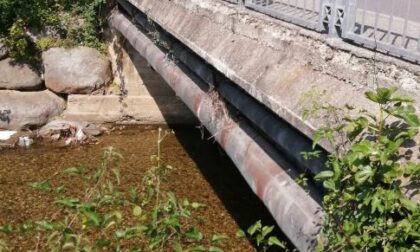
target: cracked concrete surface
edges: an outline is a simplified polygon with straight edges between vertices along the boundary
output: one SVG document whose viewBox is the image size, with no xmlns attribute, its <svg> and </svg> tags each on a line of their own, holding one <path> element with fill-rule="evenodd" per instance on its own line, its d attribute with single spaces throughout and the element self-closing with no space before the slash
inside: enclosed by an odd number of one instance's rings
<svg viewBox="0 0 420 252">
<path fill-rule="evenodd" d="M 305 121 L 302 117 L 303 107 L 301 101 L 302 96 L 313 91 L 314 87 L 320 90 L 325 90 L 329 103 L 339 107 L 349 104 L 358 108 L 364 108 L 375 112 L 376 107 L 364 97 L 364 92 L 377 86 L 399 86 L 400 92 L 408 94 L 417 100 L 416 107 L 420 109 L 420 66 L 400 59 L 358 47 L 313 31 L 308 30 L 220 0 L 129 0 L 132 4 L 201 57 L 274 112 L 305 134 L 311 137 L 314 131 L 323 124 L 322 120 Z"/>
</svg>

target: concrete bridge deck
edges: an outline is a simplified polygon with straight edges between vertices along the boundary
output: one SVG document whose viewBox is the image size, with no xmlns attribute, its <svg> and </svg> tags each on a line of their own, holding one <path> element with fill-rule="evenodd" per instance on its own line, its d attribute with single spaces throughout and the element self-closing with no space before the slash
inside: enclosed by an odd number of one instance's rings
<svg viewBox="0 0 420 252">
<path fill-rule="evenodd" d="M 239 8 L 221 0 L 128 0 L 152 20 L 229 78 L 252 96 L 306 135 L 310 137 L 323 122 L 315 120 L 305 121 L 302 117 L 304 107 L 309 104 L 302 104 L 302 97 L 316 89 L 325 93 L 324 98 L 333 105 L 341 107 L 347 104 L 360 108 L 376 110 L 363 95 L 365 91 L 380 86 L 398 86 L 400 91 L 420 100 L 420 66 L 338 41 L 321 34 L 301 28 L 244 8 Z M 324 145 L 328 150 L 329 146 Z"/>
</svg>

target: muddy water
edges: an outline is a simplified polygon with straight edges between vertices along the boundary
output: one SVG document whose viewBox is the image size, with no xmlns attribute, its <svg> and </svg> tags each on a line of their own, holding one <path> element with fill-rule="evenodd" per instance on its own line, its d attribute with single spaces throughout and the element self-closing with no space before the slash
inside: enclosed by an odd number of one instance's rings
<svg viewBox="0 0 420 252">
<path fill-rule="evenodd" d="M 64 169 L 77 165 L 83 165 L 90 169 L 94 169 L 99 165 L 104 147 L 113 146 L 125 157 L 121 167 L 123 191 L 128 191 L 128 185 L 140 186 L 142 175 L 151 165 L 150 156 L 156 152 L 157 131 L 156 127 L 136 127 L 122 130 L 116 130 L 107 135 L 102 136 L 97 144 L 71 147 L 52 147 L 48 144 L 40 143 L 29 149 L 1 150 L 0 155 L 0 226 L 9 223 L 17 225 L 29 219 L 34 220 L 48 219 L 58 210 L 54 203 L 55 198 L 51 195 L 46 193 L 35 191 L 27 185 L 31 182 L 42 181 L 48 179 L 53 186 L 64 185 L 68 193 L 80 194 L 82 181 L 73 180 L 61 173 Z M 200 131 L 195 128 L 179 128 L 162 143 L 163 160 L 174 168 L 164 186 L 166 190 L 174 191 L 179 198 L 187 198 L 193 201 L 205 203 L 208 207 L 201 212 L 203 221 L 198 224 L 205 237 L 209 238 L 213 233 L 224 234 L 232 238 L 226 251 L 254 251 L 249 241 L 234 239 L 236 231 L 240 228 L 245 229 L 257 220 L 261 218 L 264 224 L 274 225 L 274 221 L 263 205 L 254 195 L 228 158 L 218 146 L 210 141 L 202 140 Z M 14 251 L 25 251 L 31 248 L 36 244 L 35 237 L 15 237 L 6 237 Z M 5 239 L 4 234 L 0 234 L 0 239 Z"/>
</svg>

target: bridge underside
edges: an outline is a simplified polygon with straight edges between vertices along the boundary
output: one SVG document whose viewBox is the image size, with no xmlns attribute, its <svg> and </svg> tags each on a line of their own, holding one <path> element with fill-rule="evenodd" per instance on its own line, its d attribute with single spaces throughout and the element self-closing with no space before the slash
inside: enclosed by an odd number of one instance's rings
<svg viewBox="0 0 420 252">
<path fill-rule="evenodd" d="M 326 102 L 341 108 L 346 104 L 376 112 L 376 108 L 363 96 L 364 92 L 375 87 L 395 85 L 400 87 L 400 91 L 418 99 L 416 108 L 420 108 L 420 66 L 391 57 L 374 53 L 374 52 L 327 38 L 321 34 L 300 28 L 246 9 L 239 9 L 222 1 L 210 0 L 164 0 L 160 1 L 148 0 L 128 0 L 133 5 L 166 31 L 175 37 L 198 55 L 271 110 L 306 135 L 312 137 L 314 130 L 324 123 L 314 120 L 306 121 L 302 119 L 303 109 L 310 104 L 302 104 L 302 97 L 316 91 L 324 93 L 323 98 Z M 324 143 L 325 148 L 330 148 Z"/>
<path fill-rule="evenodd" d="M 138 53 L 144 57 L 214 136 L 234 162 L 251 187 L 266 205 L 285 233 L 300 251 L 311 251 L 314 247 L 315 239 L 322 210 L 319 205 L 319 191 L 315 185 L 310 196 L 293 181 L 298 171 L 308 170 L 315 175 L 322 167 L 322 159 L 307 162 L 301 159 L 301 152 L 310 150 L 313 132 L 326 122 L 322 120 L 303 120 L 304 107 L 311 106 L 302 98 L 315 94 L 324 94 L 316 99 L 338 107 L 348 104 L 357 108 L 363 108 L 375 113 L 377 108 L 364 97 L 363 93 L 377 86 L 399 85 L 401 93 L 407 93 L 420 100 L 419 84 L 420 66 L 382 55 L 377 55 L 367 50 L 339 43 L 312 32 L 283 23 L 245 9 L 237 9 L 217 0 L 118 0 L 121 9 L 110 17 L 110 24 L 123 35 Z M 321 143 L 320 149 L 325 153 L 331 148 L 325 143 Z"/>
</svg>

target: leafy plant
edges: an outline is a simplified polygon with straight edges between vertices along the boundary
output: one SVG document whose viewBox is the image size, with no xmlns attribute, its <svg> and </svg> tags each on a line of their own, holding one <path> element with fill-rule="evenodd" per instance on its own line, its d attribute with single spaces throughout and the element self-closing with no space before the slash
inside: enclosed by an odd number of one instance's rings
<svg viewBox="0 0 420 252">
<path fill-rule="evenodd" d="M 46 192 L 53 193 L 61 193 L 64 189 L 64 187 L 63 186 L 59 186 L 55 188 L 51 187 L 51 186 L 48 180 L 46 180 L 39 182 L 35 182 L 29 183 L 29 186 L 33 188 L 34 189 Z"/>
<path fill-rule="evenodd" d="M 104 9 L 112 7 L 114 1 L 100 0 L 89 1 L 87 0 L 74 1 L 66 0 L 0 0 L 0 38 L 5 37 L 4 41 L 9 49 L 11 57 L 32 62 L 39 60 L 40 52 L 49 48 L 58 46 L 71 47 L 82 45 L 95 48 L 104 53 L 106 52 L 106 47 L 101 38 L 105 19 Z"/>
<path fill-rule="evenodd" d="M 239 238 L 240 238 L 248 236 L 249 239 L 254 242 L 261 252 L 262 251 L 266 251 L 271 247 L 275 246 L 283 249 L 286 250 L 286 247 L 285 242 L 281 241 L 275 236 L 269 235 L 273 232 L 274 226 L 263 226 L 261 220 L 259 220 L 256 222 L 247 229 L 246 233 L 242 230 L 238 230 L 236 235 L 238 239 Z"/>
<path fill-rule="evenodd" d="M 418 191 L 408 193 L 408 188 L 419 184 L 420 164 L 416 163 L 401 161 L 400 149 L 406 143 L 412 142 L 418 131 L 420 123 L 411 98 L 397 95 L 395 88 L 379 88 L 375 91 L 366 92 L 366 97 L 378 106 L 378 115 L 362 110 L 354 117 L 346 117 L 339 123 L 333 127 L 326 127 L 318 131 L 315 144 L 322 139 L 327 139 L 334 148 L 335 152 L 330 155 L 327 164 L 329 169 L 318 174 L 315 179 L 322 181 L 326 192 L 323 201 L 325 212 L 322 229 L 318 244 L 318 251 L 420 251 L 420 205 L 411 197 L 418 195 Z M 344 141 L 338 141 L 337 136 L 343 137 Z M 355 109 L 347 106 L 348 111 Z"/>
<path fill-rule="evenodd" d="M 8 224 L 3 225 L 5 226 L 0 227 L 0 232 L 4 233 L 5 234 L 10 234 L 13 230 L 13 228 L 11 224 L 10 223 Z"/>
<path fill-rule="evenodd" d="M 23 19 L 17 19 L 10 28 L 8 37 L 3 41 L 9 50 L 11 58 L 32 60 L 33 56 L 31 55 L 31 51 L 34 47 L 32 45 L 30 41 L 25 34 L 25 25 Z"/>
</svg>

